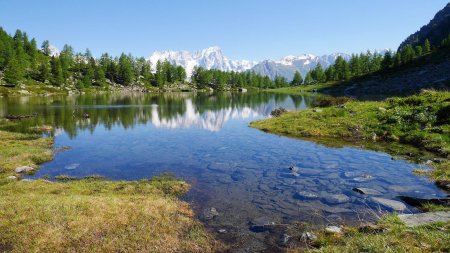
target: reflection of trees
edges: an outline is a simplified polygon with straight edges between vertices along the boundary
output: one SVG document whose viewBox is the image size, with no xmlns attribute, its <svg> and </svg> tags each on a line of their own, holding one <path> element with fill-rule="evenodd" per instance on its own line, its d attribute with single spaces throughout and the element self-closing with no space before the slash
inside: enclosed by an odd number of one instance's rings
<svg viewBox="0 0 450 253">
<path fill-rule="evenodd" d="M 21 121 L 21 126 L 16 129 L 20 131 L 31 125 L 51 125 L 68 133 L 71 137 L 75 136 L 78 130 L 86 130 L 93 131 L 99 124 L 110 130 L 113 126 L 121 126 L 125 128 L 131 128 L 137 124 L 145 124 L 150 122 L 161 127 L 189 127 L 194 126 L 214 130 L 220 129 L 226 121 L 234 117 L 252 117 L 260 115 L 266 116 L 276 107 L 291 100 L 292 108 L 287 109 L 298 109 L 303 101 L 308 105 L 312 103 L 313 98 L 290 95 L 271 93 L 196 93 L 138 94 L 123 94 L 107 93 L 105 94 L 88 94 L 76 96 L 33 97 L 4 99 L 0 101 L 0 115 L 10 114 L 15 115 L 26 115 L 37 113 L 38 117 Z"/>
</svg>

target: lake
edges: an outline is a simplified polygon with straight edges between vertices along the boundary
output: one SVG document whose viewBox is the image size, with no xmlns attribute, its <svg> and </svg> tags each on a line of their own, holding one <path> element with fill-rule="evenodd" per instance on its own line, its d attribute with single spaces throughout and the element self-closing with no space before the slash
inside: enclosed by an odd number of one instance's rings
<svg viewBox="0 0 450 253">
<path fill-rule="evenodd" d="M 168 172 L 192 184 L 192 190 L 183 198 L 190 203 L 204 224 L 212 230 L 227 229 L 226 235 L 219 235 L 238 244 L 251 239 L 256 247 L 267 239 L 265 234 L 255 230 L 252 225 L 276 223 L 283 224 L 299 221 L 307 221 L 317 225 L 355 223 L 374 219 L 378 214 L 393 210 L 375 202 L 369 197 L 351 190 L 355 187 L 365 187 L 381 192 L 379 197 L 398 200 L 399 195 L 426 197 L 443 197 L 447 195 L 426 178 L 413 175 L 412 169 L 426 167 L 405 161 L 392 159 L 389 154 L 349 147 L 333 148 L 306 141 L 273 135 L 248 127 L 251 121 L 269 117 L 272 110 L 278 107 L 283 107 L 289 110 L 302 110 L 309 106 L 317 97 L 268 93 L 188 93 L 140 94 L 111 94 L 2 98 L 0 102 L 0 115 L 23 115 L 37 113 L 35 118 L 22 120 L 23 127 L 31 124 L 50 125 L 54 127 L 55 149 L 70 146 L 69 150 L 57 152 L 54 160 L 44 164 L 31 178 L 52 177 L 59 175 L 83 176 L 99 175 L 116 180 L 137 180 Z M 419 211 L 409 205 L 404 212 L 413 213 Z M 297 166 L 300 170 L 296 174 L 290 170 L 290 166 Z M 217 211 L 211 217 L 211 207 Z"/>
</svg>

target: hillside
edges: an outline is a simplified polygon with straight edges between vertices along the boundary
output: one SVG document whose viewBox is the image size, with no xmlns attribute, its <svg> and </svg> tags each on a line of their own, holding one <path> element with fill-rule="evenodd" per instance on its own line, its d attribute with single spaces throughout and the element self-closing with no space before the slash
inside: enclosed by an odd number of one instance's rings
<svg viewBox="0 0 450 253">
<path fill-rule="evenodd" d="M 399 52 L 408 45 L 412 45 L 413 47 L 419 45 L 423 45 L 426 39 L 428 39 L 432 45 L 437 45 L 450 34 L 450 2 L 442 10 L 438 12 L 435 16 L 427 25 L 423 26 L 420 30 L 413 34 L 408 37 L 399 47 Z"/>
<path fill-rule="evenodd" d="M 446 47 L 433 52 L 430 54 L 417 58 L 411 62 L 398 67 L 382 70 L 369 75 L 364 76 L 330 87 L 320 89 L 320 92 L 336 95 L 355 97 L 361 99 L 375 99 L 377 100 L 393 96 L 406 96 L 418 93 L 423 89 L 431 89 L 446 90 L 450 89 L 450 48 Z"/>
</svg>

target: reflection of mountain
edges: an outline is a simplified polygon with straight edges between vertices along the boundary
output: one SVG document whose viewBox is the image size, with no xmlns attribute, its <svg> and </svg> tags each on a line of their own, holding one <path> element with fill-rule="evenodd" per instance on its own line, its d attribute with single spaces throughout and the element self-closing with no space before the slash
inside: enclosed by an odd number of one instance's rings
<svg viewBox="0 0 450 253">
<path fill-rule="evenodd" d="M 191 99 L 185 99 L 186 111 L 182 114 L 178 114 L 166 119 L 161 119 L 156 106 L 153 106 L 151 123 L 156 127 L 173 128 L 185 128 L 196 127 L 213 131 L 219 131 L 229 119 L 243 119 L 256 117 L 262 114 L 261 113 L 249 107 L 245 106 L 241 108 L 233 107 L 235 108 L 230 107 L 217 110 L 218 111 L 207 110 L 201 113 L 196 110 Z"/>
<path fill-rule="evenodd" d="M 23 120 L 17 131 L 23 131 L 27 126 L 42 125 L 50 125 L 57 129 L 56 134 L 61 134 L 62 130 L 71 137 L 76 136 L 78 131 L 83 130 L 94 131 L 99 126 L 109 129 L 119 126 L 125 128 L 131 128 L 137 125 L 150 123 L 159 128 L 187 128 L 194 127 L 214 131 L 218 131 L 223 128 L 227 121 L 234 119 L 251 119 L 257 117 L 267 117 L 274 108 L 281 106 L 291 110 L 299 109 L 311 104 L 313 97 L 307 96 L 299 96 L 271 93 L 221 93 L 217 94 L 201 93 L 171 93 L 169 94 L 88 94 L 77 96 L 30 97 L 25 100 L 18 98 L 8 98 L 0 101 L 0 116 L 9 114 L 14 115 L 29 115 L 37 113 L 37 117 Z"/>
</svg>

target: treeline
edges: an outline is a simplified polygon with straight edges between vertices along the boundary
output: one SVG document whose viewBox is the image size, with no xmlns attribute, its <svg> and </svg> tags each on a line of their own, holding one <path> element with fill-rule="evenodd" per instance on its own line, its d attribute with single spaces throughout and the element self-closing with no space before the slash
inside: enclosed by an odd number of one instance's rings
<svg viewBox="0 0 450 253">
<path fill-rule="evenodd" d="M 44 41 L 39 49 L 34 38 L 30 40 L 27 33 L 17 30 L 14 36 L 11 36 L 0 27 L 0 70 L 3 74 L 4 82 L 11 85 L 16 85 L 23 82 L 27 83 L 35 81 L 50 84 L 56 86 L 61 86 L 64 84 L 74 85 L 78 88 L 82 88 L 92 86 L 104 86 L 114 83 L 124 85 L 129 85 L 135 83 L 157 86 L 162 86 L 168 83 L 184 82 L 186 78 L 186 72 L 182 66 L 175 66 L 167 62 L 158 62 L 155 71 L 152 71 L 150 63 L 143 58 L 136 58 L 131 55 L 122 53 L 120 57 L 112 57 L 105 53 L 99 59 L 95 59 L 88 48 L 84 53 L 75 53 L 71 46 L 65 45 L 59 54 L 55 55 L 48 41 Z"/>
<path fill-rule="evenodd" d="M 286 78 L 279 76 L 276 77 L 275 80 L 271 80 L 268 76 L 264 76 L 256 73 L 252 71 L 242 72 L 233 72 L 235 71 L 227 72 L 223 71 L 214 69 L 208 70 L 202 67 L 195 67 L 192 74 L 191 79 L 192 83 L 199 89 L 210 88 L 221 90 L 227 88 L 255 87 L 258 88 L 269 88 L 282 87 L 288 85 Z"/>
<path fill-rule="evenodd" d="M 334 81 L 341 81 L 350 80 L 351 78 L 361 76 L 382 70 L 401 66 L 410 62 L 418 57 L 441 48 L 450 47 L 450 33 L 447 38 L 442 41 L 439 45 L 431 45 L 428 39 L 426 39 L 423 45 L 418 45 L 413 48 L 411 45 L 408 45 L 398 52 L 387 51 L 384 55 L 377 53 L 372 54 L 369 50 L 367 53 L 355 54 L 352 55 L 349 61 L 347 61 L 341 56 L 337 57 L 334 64 L 325 69 L 319 64 L 307 73 L 304 80 L 300 74 L 297 71 L 290 85 L 306 85 Z"/>
</svg>

